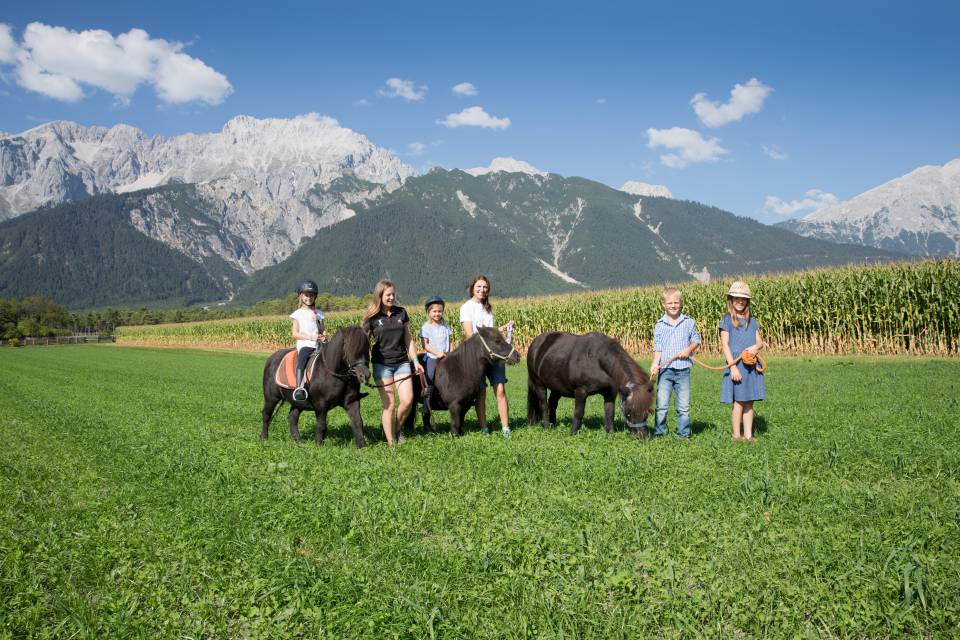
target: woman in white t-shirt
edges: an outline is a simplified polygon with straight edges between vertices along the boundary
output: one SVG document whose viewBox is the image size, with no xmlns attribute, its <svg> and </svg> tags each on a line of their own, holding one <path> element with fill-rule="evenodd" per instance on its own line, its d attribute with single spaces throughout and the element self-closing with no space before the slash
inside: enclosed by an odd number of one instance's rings
<svg viewBox="0 0 960 640">
<path fill-rule="evenodd" d="M 469 339 L 480 327 L 496 327 L 489 298 L 490 282 L 486 276 L 477 275 L 470 282 L 468 292 L 471 298 L 460 307 L 460 320 L 464 333 L 464 340 Z M 504 437 L 508 437 L 510 433 L 507 396 L 505 392 L 506 370 L 503 361 L 487 364 L 485 372 L 486 378 L 495 391 L 498 411 Z M 485 409 L 486 387 L 480 390 L 477 400 L 476 410 L 482 433 L 488 434 Z M 513 320 L 497 328 L 502 332 L 512 330 Z"/>
<path fill-rule="evenodd" d="M 296 339 L 297 359 L 296 373 L 297 377 L 297 386 L 293 392 L 293 399 L 299 402 L 305 401 L 308 396 L 304 383 L 306 365 L 310 357 L 317 348 L 319 342 L 327 340 L 324 324 L 324 313 L 315 307 L 316 298 L 319 290 L 317 284 L 310 280 L 305 280 L 298 289 L 299 305 L 297 309 L 289 315 L 292 321 L 292 337 Z"/>
</svg>

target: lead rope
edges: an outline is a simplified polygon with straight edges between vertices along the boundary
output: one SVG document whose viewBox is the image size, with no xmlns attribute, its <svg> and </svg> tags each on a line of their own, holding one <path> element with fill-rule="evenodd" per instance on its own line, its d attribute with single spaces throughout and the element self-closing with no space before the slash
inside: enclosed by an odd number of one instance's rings
<svg viewBox="0 0 960 640">
<path fill-rule="evenodd" d="M 757 371 L 761 373 L 765 371 L 766 367 L 766 361 L 758 354 L 754 355 L 744 351 L 731 363 L 718 367 L 710 366 L 693 356 L 689 356 L 693 362 L 707 369 L 715 371 L 723 371 L 735 365 L 741 361 L 748 366 L 755 366 Z M 663 370 L 676 359 L 678 359 L 678 356 L 672 356 L 666 363 L 659 365 L 658 370 Z"/>
</svg>

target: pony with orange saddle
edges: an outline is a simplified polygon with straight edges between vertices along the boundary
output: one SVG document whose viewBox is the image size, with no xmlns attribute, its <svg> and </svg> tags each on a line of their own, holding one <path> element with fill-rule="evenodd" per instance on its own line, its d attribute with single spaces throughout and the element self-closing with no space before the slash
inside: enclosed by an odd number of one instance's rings
<svg viewBox="0 0 960 640">
<path fill-rule="evenodd" d="M 291 406 L 288 418 L 291 438 L 298 443 L 302 441 L 297 422 L 303 410 L 313 410 L 316 415 L 315 441 L 317 445 L 323 444 L 327 430 L 327 414 L 333 407 L 343 407 L 350 418 L 355 445 L 359 448 L 365 447 L 362 418 L 360 412 L 361 386 L 369 378 L 369 340 L 362 328 L 354 325 L 342 328 L 308 362 L 305 380 L 308 395 L 305 401 L 293 400 L 293 391 L 296 386 L 296 350 L 287 348 L 276 351 L 267 359 L 263 374 L 264 405 L 262 411 L 262 423 L 261 440 L 268 437 L 269 425 L 278 406 L 285 401 Z"/>
</svg>

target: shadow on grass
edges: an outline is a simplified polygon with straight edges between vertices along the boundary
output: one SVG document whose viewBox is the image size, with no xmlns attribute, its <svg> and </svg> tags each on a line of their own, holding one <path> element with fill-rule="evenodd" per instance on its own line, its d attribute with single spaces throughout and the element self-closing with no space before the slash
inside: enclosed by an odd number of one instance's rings
<svg viewBox="0 0 960 640">
<path fill-rule="evenodd" d="M 690 423 L 691 432 L 692 436 L 697 436 L 708 430 L 715 430 L 716 426 L 714 423 L 700 420 L 695 420 Z"/>
<path fill-rule="evenodd" d="M 441 435 L 448 435 L 450 430 L 449 412 L 445 411 L 436 411 L 434 415 L 433 426 L 424 424 L 422 414 L 417 406 L 417 414 L 412 428 L 405 428 L 403 432 L 406 439 L 411 439 Z M 386 438 L 379 421 L 371 422 L 364 420 L 363 433 L 367 444 L 386 443 Z M 333 426 L 328 422 L 327 440 L 341 441 L 352 444 L 353 437 L 352 426 L 348 423 Z M 479 423 L 472 411 L 468 416 L 474 415 L 473 419 L 467 416 L 462 425 L 462 431 L 464 435 L 480 431 Z M 308 423 L 301 419 L 301 433 L 305 441 L 314 438 L 315 423 L 312 419 Z M 499 430 L 499 420 L 488 421 L 488 425 L 493 429 Z"/>
<path fill-rule="evenodd" d="M 755 435 L 764 434 L 768 433 L 768 426 L 766 420 L 761 416 L 755 413 L 754 417 L 753 428 L 753 432 Z"/>
</svg>

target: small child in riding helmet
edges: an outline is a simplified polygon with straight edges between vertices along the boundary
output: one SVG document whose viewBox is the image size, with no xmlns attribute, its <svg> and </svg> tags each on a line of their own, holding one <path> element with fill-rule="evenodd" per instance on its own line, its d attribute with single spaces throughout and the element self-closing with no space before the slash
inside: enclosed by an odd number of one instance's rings
<svg viewBox="0 0 960 640">
<path fill-rule="evenodd" d="M 727 295 L 727 312 L 719 326 L 722 350 L 729 366 L 724 375 L 721 386 L 721 403 L 732 404 L 732 436 L 734 440 L 754 441 L 752 429 L 754 415 L 753 408 L 754 401 L 765 399 L 765 386 L 763 374 L 755 364 L 748 365 L 738 358 L 745 353 L 755 356 L 764 346 L 757 321 L 751 314 L 751 291 L 746 282 L 738 281 L 732 284 Z"/>
<path fill-rule="evenodd" d="M 307 399 L 308 394 L 304 384 L 305 378 L 305 371 L 308 360 L 321 343 L 326 341 L 326 336 L 323 312 L 316 308 L 316 299 L 319 291 L 318 286 L 314 281 L 306 280 L 297 288 L 299 307 L 289 315 L 292 321 L 292 336 L 296 340 L 297 358 L 296 374 L 297 378 L 297 386 L 293 393 L 293 399 L 301 402 Z"/>
<path fill-rule="evenodd" d="M 690 409 L 691 387 L 690 381 L 693 353 L 700 347 L 701 339 L 694 320 L 682 313 L 683 303 L 682 293 L 677 288 L 669 287 L 662 292 L 662 303 L 665 313 L 656 323 L 654 329 L 654 353 L 650 368 L 651 376 L 657 378 L 656 418 L 654 436 L 666 435 L 666 423 L 671 395 L 676 394 L 677 438 L 688 438 L 690 434 Z"/>
<path fill-rule="evenodd" d="M 425 309 L 429 320 L 422 325 L 420 332 L 421 344 L 425 352 L 425 370 L 427 381 L 427 388 L 424 393 L 426 412 L 431 412 L 429 403 L 432 395 L 434 376 L 438 360 L 442 359 L 450 351 L 451 343 L 451 329 L 444 321 L 443 316 L 445 308 L 445 303 L 442 298 L 435 296 L 428 299 L 425 304 Z"/>
</svg>

